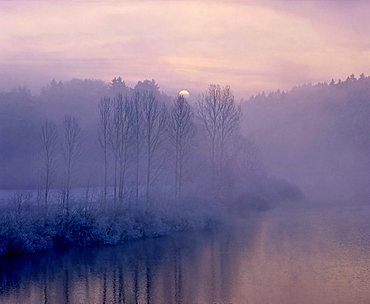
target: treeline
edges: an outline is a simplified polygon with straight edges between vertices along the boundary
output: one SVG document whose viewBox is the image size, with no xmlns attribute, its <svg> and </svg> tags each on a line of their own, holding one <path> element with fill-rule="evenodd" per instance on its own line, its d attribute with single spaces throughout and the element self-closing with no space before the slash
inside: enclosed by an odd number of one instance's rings
<svg viewBox="0 0 370 304">
<path fill-rule="evenodd" d="M 209 227 L 235 213 L 239 215 L 248 210 L 248 204 L 255 209 L 266 209 L 268 199 L 291 186 L 285 183 L 266 183 L 267 179 L 259 167 L 256 147 L 240 132 L 241 110 L 228 86 L 211 85 L 196 100 L 188 100 L 183 94 L 171 99 L 161 93 L 154 81 L 141 83 L 133 89 L 126 89 L 122 80 L 115 78 L 106 96 L 102 95 L 94 105 L 96 112 L 90 119 L 72 114 L 63 115 L 57 119 L 47 112 L 33 116 L 32 110 L 24 114 L 26 124 L 16 127 L 9 125 L 15 143 L 26 134 L 31 146 L 25 147 L 24 157 L 30 162 L 20 169 L 29 177 L 35 171 L 35 190 L 29 196 L 23 191 L 1 200 L 0 231 L 0 255 L 38 251 L 60 246 L 86 246 L 104 244 L 120 244 L 131 239 L 164 235 L 171 232 Z M 38 101 L 30 101 L 31 109 L 37 109 Z M 23 160 L 9 153 L 8 157 Z M 82 197 L 75 194 L 79 187 Z M 15 115 L 23 115 L 22 110 Z"/>
<path fill-rule="evenodd" d="M 259 146 L 264 165 L 270 173 L 293 180 L 307 192 L 317 197 L 334 196 L 339 200 L 353 200 L 359 202 L 369 195 L 368 186 L 370 180 L 369 169 L 370 163 L 370 78 L 362 74 L 358 77 L 351 75 L 344 80 L 330 81 L 326 83 L 308 84 L 296 87 L 289 91 L 280 91 L 258 94 L 245 101 L 242 106 L 244 115 L 242 130 L 247 130 L 253 141 Z"/>
<path fill-rule="evenodd" d="M 241 112 L 240 107 L 236 104 L 230 88 L 211 84 L 193 106 L 183 95 L 179 95 L 173 102 L 167 103 L 161 100 L 155 91 L 137 88 L 130 92 L 122 90 L 112 97 L 106 96 L 102 98 L 98 106 L 98 141 L 102 156 L 101 161 L 104 167 L 101 203 L 105 206 L 109 200 L 115 205 L 119 203 L 144 201 L 148 205 L 158 198 L 180 201 L 185 192 L 194 196 L 201 195 L 217 200 L 228 197 L 232 194 L 234 182 L 234 171 L 246 169 L 236 162 L 242 158 L 246 159 L 247 150 L 238 148 L 249 143 L 243 139 L 239 129 Z M 47 119 L 41 129 L 40 144 L 43 162 L 42 186 L 45 207 L 48 203 L 48 194 L 55 176 L 58 173 L 63 175 L 61 203 L 69 214 L 70 192 L 73 185 L 73 173 L 78 166 L 78 159 L 83 157 L 81 129 L 77 118 L 67 115 L 58 131 L 57 124 Z M 62 155 L 64 172 L 55 171 L 58 154 Z"/>
<path fill-rule="evenodd" d="M 38 187 L 40 173 L 37 169 L 40 165 L 40 144 L 38 140 L 40 129 L 46 119 L 55 121 L 60 129 L 65 115 L 77 117 L 83 134 L 83 149 L 89 149 L 89 154 L 85 153 L 84 158 L 79 161 L 79 167 L 78 180 L 85 186 L 86 175 L 94 175 L 90 171 L 91 163 L 97 163 L 100 159 L 100 152 L 96 148 L 97 117 L 98 104 L 102 96 L 114 96 L 118 90 L 130 92 L 136 88 L 140 88 L 155 91 L 157 96 L 164 101 L 169 102 L 170 98 L 159 90 L 159 86 L 152 80 L 139 81 L 134 88 L 129 88 L 120 77 L 109 83 L 98 80 L 81 80 L 77 79 L 61 82 L 54 81 L 42 88 L 40 94 L 31 94 L 30 90 L 25 87 L 19 87 L 8 92 L 0 92 L 0 189 L 34 189 Z M 92 178 L 92 183 L 96 182 Z"/>
<path fill-rule="evenodd" d="M 94 199 L 104 205 L 111 203 L 117 206 L 127 203 L 144 203 L 149 205 L 156 201 L 161 201 L 204 198 L 218 202 L 235 196 L 236 190 L 251 175 L 258 175 L 259 166 L 256 146 L 240 131 L 241 110 L 228 86 L 210 85 L 204 93 L 190 100 L 182 94 L 173 99 L 161 92 L 154 80 L 140 82 L 133 88 L 128 88 L 119 76 L 105 88 L 100 81 L 80 82 L 74 88 L 73 81 L 65 85 L 54 81 L 43 89 L 39 97 L 34 97 L 24 88 L 2 95 L 5 100 L 0 106 L 16 107 L 13 116 L 30 125 L 7 125 L 10 134 L 3 133 L 2 162 L 10 159 L 11 174 L 1 176 L 4 183 L 18 174 L 30 178 L 29 188 L 37 190 L 37 202 L 45 204 L 45 212 L 50 201 L 57 202 L 69 213 L 70 203 L 73 198 L 73 189 L 82 188 L 87 202 L 90 198 L 89 192 L 99 190 Z M 90 85 L 95 87 L 90 101 L 85 97 L 71 103 L 67 96 L 78 95 Z M 26 159 L 28 164 L 11 166 L 13 160 L 22 162 Z M 68 108 L 55 113 L 55 108 L 64 107 Z M 19 99 L 12 100 L 12 95 L 24 97 Z M 21 146 L 24 139 L 29 142 L 25 147 Z M 96 99 L 97 92 L 103 94 Z M 82 107 L 87 115 L 80 112 Z M 10 144 L 5 143 L 8 136 Z M 47 104 L 45 98 L 51 100 Z"/>
</svg>

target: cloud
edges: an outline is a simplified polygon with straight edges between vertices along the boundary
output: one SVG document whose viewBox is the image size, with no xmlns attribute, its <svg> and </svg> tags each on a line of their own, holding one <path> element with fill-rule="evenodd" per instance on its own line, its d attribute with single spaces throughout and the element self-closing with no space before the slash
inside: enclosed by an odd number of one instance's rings
<svg viewBox="0 0 370 304">
<path fill-rule="evenodd" d="M 175 91 L 179 88 L 203 88 L 210 82 L 229 83 L 238 95 L 254 93 L 258 91 L 285 88 L 307 81 L 320 81 L 343 77 L 352 73 L 369 73 L 367 63 L 370 46 L 369 23 L 370 5 L 361 2 L 349 7 L 347 2 L 328 3 L 312 2 L 272 1 L 252 2 L 232 1 L 206 2 L 188 1 L 96 2 L 0 2 L 0 45 L 0 79 L 6 78 L 11 74 L 21 82 L 25 81 L 31 86 L 37 86 L 39 76 L 43 79 L 47 78 L 68 79 L 73 77 L 110 79 L 114 75 L 121 74 L 129 83 L 144 78 L 155 78 L 164 90 Z M 21 78 L 24 70 L 35 76 L 27 80 Z"/>
</svg>

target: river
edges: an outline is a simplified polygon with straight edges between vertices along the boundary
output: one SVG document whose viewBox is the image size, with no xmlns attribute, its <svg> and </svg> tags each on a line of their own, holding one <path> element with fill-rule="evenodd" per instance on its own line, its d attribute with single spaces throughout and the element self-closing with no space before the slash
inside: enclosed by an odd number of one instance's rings
<svg viewBox="0 0 370 304">
<path fill-rule="evenodd" d="M 165 237 L 130 242 L 124 246 L 92 248 L 75 248 L 63 252 L 52 251 L 31 255 L 0 259 L 0 303 L 200 303 L 301 303 L 357 303 L 370 303 L 370 206 L 337 206 L 333 205 L 329 207 L 280 208 L 236 221 L 230 225 L 211 231 L 180 233 Z"/>
</svg>

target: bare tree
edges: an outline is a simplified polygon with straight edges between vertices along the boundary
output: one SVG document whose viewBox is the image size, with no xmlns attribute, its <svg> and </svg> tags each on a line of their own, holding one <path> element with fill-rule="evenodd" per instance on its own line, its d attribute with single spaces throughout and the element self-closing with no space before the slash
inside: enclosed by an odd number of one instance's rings
<svg viewBox="0 0 370 304">
<path fill-rule="evenodd" d="M 132 130 L 132 114 L 133 110 L 132 108 L 132 104 L 127 96 L 123 99 L 122 95 L 118 95 L 116 103 L 116 107 L 120 117 L 119 130 L 118 161 L 119 159 L 119 172 L 118 193 L 118 197 L 121 202 L 123 201 L 124 189 L 128 158 L 128 147 L 129 147 Z"/>
<path fill-rule="evenodd" d="M 211 84 L 206 92 L 201 97 L 198 102 L 198 115 L 208 137 L 210 145 L 210 155 L 212 175 L 212 187 L 214 191 L 216 188 L 216 175 L 222 177 L 222 169 L 225 159 L 225 149 L 227 141 L 236 130 L 238 129 L 239 125 L 241 111 L 240 107 L 236 105 L 235 101 L 229 86 L 222 87 L 219 85 Z"/>
<path fill-rule="evenodd" d="M 140 152 L 141 142 L 140 142 L 142 130 L 142 95 L 137 89 L 134 93 L 132 100 L 132 113 L 133 133 L 133 137 L 135 149 L 135 200 L 137 205 L 139 198 L 139 181 L 140 159 Z"/>
<path fill-rule="evenodd" d="M 146 147 L 147 166 L 146 171 L 146 202 L 149 203 L 150 195 L 150 188 L 155 176 L 155 171 L 153 167 L 153 163 L 154 157 L 161 143 L 166 130 L 166 121 L 167 113 L 165 105 L 156 98 L 153 92 L 149 91 L 145 91 L 141 94 L 143 94 L 142 104 L 143 122 L 144 140 Z"/>
<path fill-rule="evenodd" d="M 240 123 L 241 111 L 241 107 L 236 104 L 233 95 L 231 91 L 230 86 L 225 86 L 222 90 L 221 100 L 220 104 L 219 129 L 219 134 L 220 156 L 220 164 L 222 168 L 225 164 L 226 145 L 228 140 L 231 139 L 233 134 L 239 129 Z"/>
<path fill-rule="evenodd" d="M 198 102 L 198 115 L 205 129 L 209 139 L 210 143 L 210 153 L 211 169 L 212 187 L 214 191 L 215 186 L 216 164 L 216 148 L 218 136 L 218 130 L 220 111 L 221 89 L 220 85 L 210 85 L 207 92 L 201 96 L 201 98 Z"/>
<path fill-rule="evenodd" d="M 183 171 L 184 159 L 185 153 L 190 141 L 193 134 L 194 129 L 193 120 L 193 114 L 190 106 L 186 99 L 180 94 L 175 101 L 170 111 L 168 127 L 169 135 L 171 142 L 175 149 L 175 199 L 180 201 L 181 197 Z"/>
<path fill-rule="evenodd" d="M 121 97 L 113 99 L 112 108 L 112 114 L 109 133 L 109 139 L 114 158 L 114 180 L 113 191 L 114 203 L 115 205 L 117 200 L 118 170 L 119 153 L 120 141 L 120 135 L 121 115 L 120 111 L 122 110 L 120 103 L 123 95 L 118 95 Z"/>
<path fill-rule="evenodd" d="M 109 140 L 109 136 L 111 117 L 111 101 L 109 97 L 105 97 L 101 99 L 99 106 L 99 116 L 100 120 L 99 137 L 98 135 L 99 142 L 103 151 L 104 163 L 104 190 L 103 197 L 104 205 L 106 205 L 107 197 L 108 170 L 108 156 Z"/>
<path fill-rule="evenodd" d="M 114 201 L 116 204 L 117 196 L 121 202 L 123 200 L 124 184 L 127 165 L 128 150 L 129 140 L 131 135 L 132 123 L 132 110 L 131 103 L 127 96 L 125 99 L 122 94 L 118 94 L 113 101 L 113 110 L 110 137 L 110 141 L 114 157 Z"/>
<path fill-rule="evenodd" d="M 65 179 L 64 198 L 66 211 L 68 216 L 69 214 L 70 194 L 72 175 L 72 170 L 80 153 L 81 137 L 81 131 L 78 120 L 74 117 L 66 116 L 63 125 L 64 129 L 63 148 L 63 155 L 65 163 L 65 168 L 66 172 L 65 175 Z"/>
<path fill-rule="evenodd" d="M 57 156 L 57 128 L 55 123 L 46 119 L 45 122 L 41 128 L 40 138 L 41 142 L 44 164 L 44 194 L 45 216 L 47 216 L 48 208 L 48 201 L 49 191 L 51 186 L 52 180 L 52 176 L 56 158 Z"/>
</svg>

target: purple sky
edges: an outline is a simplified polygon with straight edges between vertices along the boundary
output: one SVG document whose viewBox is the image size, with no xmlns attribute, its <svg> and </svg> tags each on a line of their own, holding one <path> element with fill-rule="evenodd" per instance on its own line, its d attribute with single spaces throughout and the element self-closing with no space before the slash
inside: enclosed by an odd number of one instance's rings
<svg viewBox="0 0 370 304">
<path fill-rule="evenodd" d="M 176 1 L 81 1 L 77 2 L 59 1 L 1 1 L 0 9 L 0 89 L 7 89 L 19 84 L 36 89 L 53 79 L 64 80 L 75 78 L 99 78 L 107 81 L 120 74 L 130 86 L 142 79 L 156 79 L 163 90 L 173 93 L 186 88 L 191 92 L 202 90 L 210 83 L 231 84 L 237 98 L 264 90 L 285 89 L 306 82 L 316 82 L 344 78 L 350 74 L 370 73 L 370 1 Z"/>
</svg>

